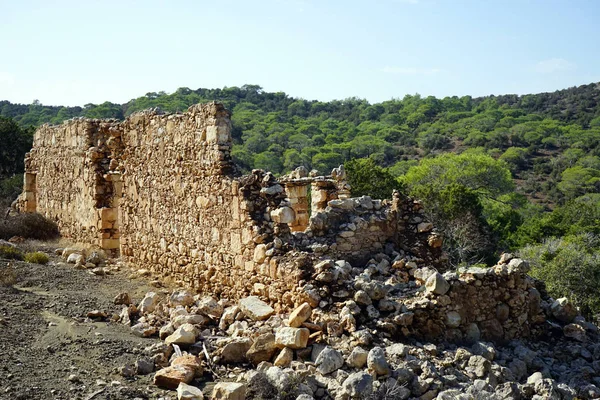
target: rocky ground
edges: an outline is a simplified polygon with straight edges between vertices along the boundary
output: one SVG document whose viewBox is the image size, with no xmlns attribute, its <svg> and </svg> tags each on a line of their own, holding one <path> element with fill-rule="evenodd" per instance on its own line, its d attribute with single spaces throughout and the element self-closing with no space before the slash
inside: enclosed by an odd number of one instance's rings
<svg viewBox="0 0 600 400">
<path fill-rule="evenodd" d="M 118 313 L 121 306 L 115 305 L 113 299 L 119 293 L 128 292 L 134 300 L 139 300 L 150 290 L 161 290 L 149 285 L 150 279 L 130 277 L 131 271 L 111 265 L 107 275 L 97 275 L 87 270 L 76 270 L 53 253 L 58 244 L 24 243 L 19 247 L 34 247 L 51 255 L 50 263 L 43 265 L 0 259 L 0 275 L 5 278 L 14 275 L 14 285 L 0 283 L 0 399 L 104 399 L 159 398 L 167 393 L 153 385 L 151 375 L 137 375 L 125 378 L 118 369 L 129 364 L 134 365 L 144 354 L 144 349 L 159 341 L 155 339 L 141 338 L 132 335 L 129 328 L 120 323 L 106 322 L 97 322 L 87 317 L 88 312 L 95 310 Z"/>
<path fill-rule="evenodd" d="M 177 288 L 164 288 L 146 272 L 133 272 L 117 262 L 106 262 L 100 253 L 69 248 L 56 250 L 57 245 L 38 244 L 39 249 L 51 255 L 51 263 L 43 265 L 0 259 L 0 266 L 4 284 L 0 286 L 0 399 L 188 399 L 217 398 L 233 400 L 252 399 L 337 399 L 600 399 L 600 346 L 597 327 L 583 319 L 566 300 L 544 300 L 541 305 L 548 318 L 544 340 L 514 340 L 500 346 L 478 340 L 463 344 L 429 343 L 412 338 L 394 339 L 377 325 L 379 311 L 375 312 L 371 300 L 382 309 L 382 292 L 357 291 L 353 299 L 341 301 L 342 311 L 333 316 L 327 302 L 305 303 L 290 314 L 280 315 L 254 295 L 234 303 Z M 437 273 L 423 289 L 437 291 L 445 279 Z M 350 282 L 360 282 L 365 289 L 365 272 L 347 274 Z M 345 261 L 324 263 L 331 271 L 346 268 Z"/>
</svg>

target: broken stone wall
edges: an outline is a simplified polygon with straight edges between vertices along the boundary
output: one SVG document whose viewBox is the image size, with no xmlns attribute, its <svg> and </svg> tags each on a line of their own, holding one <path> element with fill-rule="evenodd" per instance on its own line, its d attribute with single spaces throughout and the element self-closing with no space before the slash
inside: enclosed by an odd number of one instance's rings
<svg viewBox="0 0 600 400">
<path fill-rule="evenodd" d="M 26 167 L 24 191 L 18 201 L 20 210 L 31 212 L 36 211 L 57 222 L 63 236 L 75 241 L 101 245 L 102 236 L 101 215 L 103 192 L 102 160 L 103 156 L 94 151 L 99 140 L 103 141 L 97 120 L 74 119 L 57 126 L 44 125 L 36 131 L 32 151 L 26 155 Z"/>
</svg>

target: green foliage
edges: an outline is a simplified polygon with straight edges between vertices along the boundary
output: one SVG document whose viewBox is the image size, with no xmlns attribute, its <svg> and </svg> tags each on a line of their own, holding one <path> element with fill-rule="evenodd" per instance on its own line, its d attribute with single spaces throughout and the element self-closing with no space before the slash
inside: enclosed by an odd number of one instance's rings
<svg viewBox="0 0 600 400">
<path fill-rule="evenodd" d="M 575 302 L 587 316 L 600 313 L 600 293 L 598 289 L 600 285 L 600 236 L 592 234 L 580 234 L 557 238 L 548 238 L 542 244 L 534 245 L 529 245 L 520 251 L 520 256 L 529 260 L 532 266 L 531 275 L 545 281 L 549 293 L 556 298 L 566 296 Z"/>
<path fill-rule="evenodd" d="M 42 252 L 30 252 L 25 254 L 23 260 L 29 263 L 33 263 L 45 265 L 49 262 L 49 256 L 46 254 Z"/>
<path fill-rule="evenodd" d="M 33 135 L 31 129 L 23 129 L 13 120 L 9 118 L 0 117 L 0 178 L 9 176 L 24 171 L 24 155 L 31 147 Z"/>
<path fill-rule="evenodd" d="M 372 159 L 365 158 L 348 161 L 343 165 L 346 171 L 352 194 L 355 197 L 367 195 L 377 199 L 391 198 L 393 191 L 400 189 L 400 184 L 396 179 L 388 170 L 377 165 Z"/>
<path fill-rule="evenodd" d="M 510 172 L 503 162 L 494 159 L 486 154 L 479 152 L 467 152 L 459 155 L 451 153 L 446 153 L 434 158 L 423 159 L 418 166 L 410 168 L 401 180 L 406 186 L 412 195 L 426 201 L 434 197 L 449 185 L 455 183 L 471 190 L 484 197 L 494 197 L 513 191 L 514 187 Z"/>
<path fill-rule="evenodd" d="M 0 247 L 0 258 L 9 259 L 19 260 L 23 260 L 23 253 L 17 248 L 12 246 L 2 245 Z"/>
<path fill-rule="evenodd" d="M 7 207 L 13 202 L 21 192 L 23 185 L 23 174 L 16 174 L 4 179 L 0 179 L 0 208 Z"/>
</svg>

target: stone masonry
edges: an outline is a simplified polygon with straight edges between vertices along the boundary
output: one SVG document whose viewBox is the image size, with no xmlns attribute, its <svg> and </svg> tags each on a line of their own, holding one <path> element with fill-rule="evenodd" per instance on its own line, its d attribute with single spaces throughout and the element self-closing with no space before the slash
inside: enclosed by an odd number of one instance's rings
<svg viewBox="0 0 600 400">
<path fill-rule="evenodd" d="M 475 333 L 498 342 L 530 334 L 541 321 L 535 305 L 540 301 L 532 280 L 519 270 L 479 273 L 443 274 L 449 267 L 441 250 L 443 238 L 426 219 L 420 203 L 397 192 L 387 199 L 352 198 L 343 167 L 334 169 L 330 176 L 317 176 L 301 167 L 279 179 L 260 169 L 242 177 L 231 160 L 230 113 L 219 103 L 191 106 L 186 113 L 165 115 L 154 109 L 138 113 L 123 121 L 74 119 L 57 126 L 43 125 L 35 134 L 33 150 L 27 155 L 24 191 L 17 203 L 20 211 L 40 213 L 57 222 L 63 236 L 74 241 L 96 245 L 140 269 L 146 269 L 166 280 L 182 283 L 199 292 L 210 293 L 222 299 L 238 300 L 254 294 L 269 302 L 279 313 L 306 302 L 336 318 L 322 321 L 331 336 L 341 329 L 351 332 L 366 324 L 394 336 L 415 336 L 461 341 Z M 433 289 L 418 290 L 431 276 Z"/>
</svg>

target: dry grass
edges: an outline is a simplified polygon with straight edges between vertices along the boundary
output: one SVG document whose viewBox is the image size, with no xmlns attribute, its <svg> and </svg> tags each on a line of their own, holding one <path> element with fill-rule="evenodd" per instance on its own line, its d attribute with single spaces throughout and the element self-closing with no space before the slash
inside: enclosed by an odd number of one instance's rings
<svg viewBox="0 0 600 400">
<path fill-rule="evenodd" d="M 0 286 L 11 286 L 15 284 L 17 280 L 17 276 L 15 271 L 13 267 L 10 263 L 3 264 L 5 265 L 0 264 Z"/>
<path fill-rule="evenodd" d="M 19 236 L 28 239 L 48 240 L 57 238 L 60 235 L 56 223 L 36 213 L 24 213 L 4 218 L 0 215 L 0 239 L 8 240 L 15 236 Z"/>
</svg>

